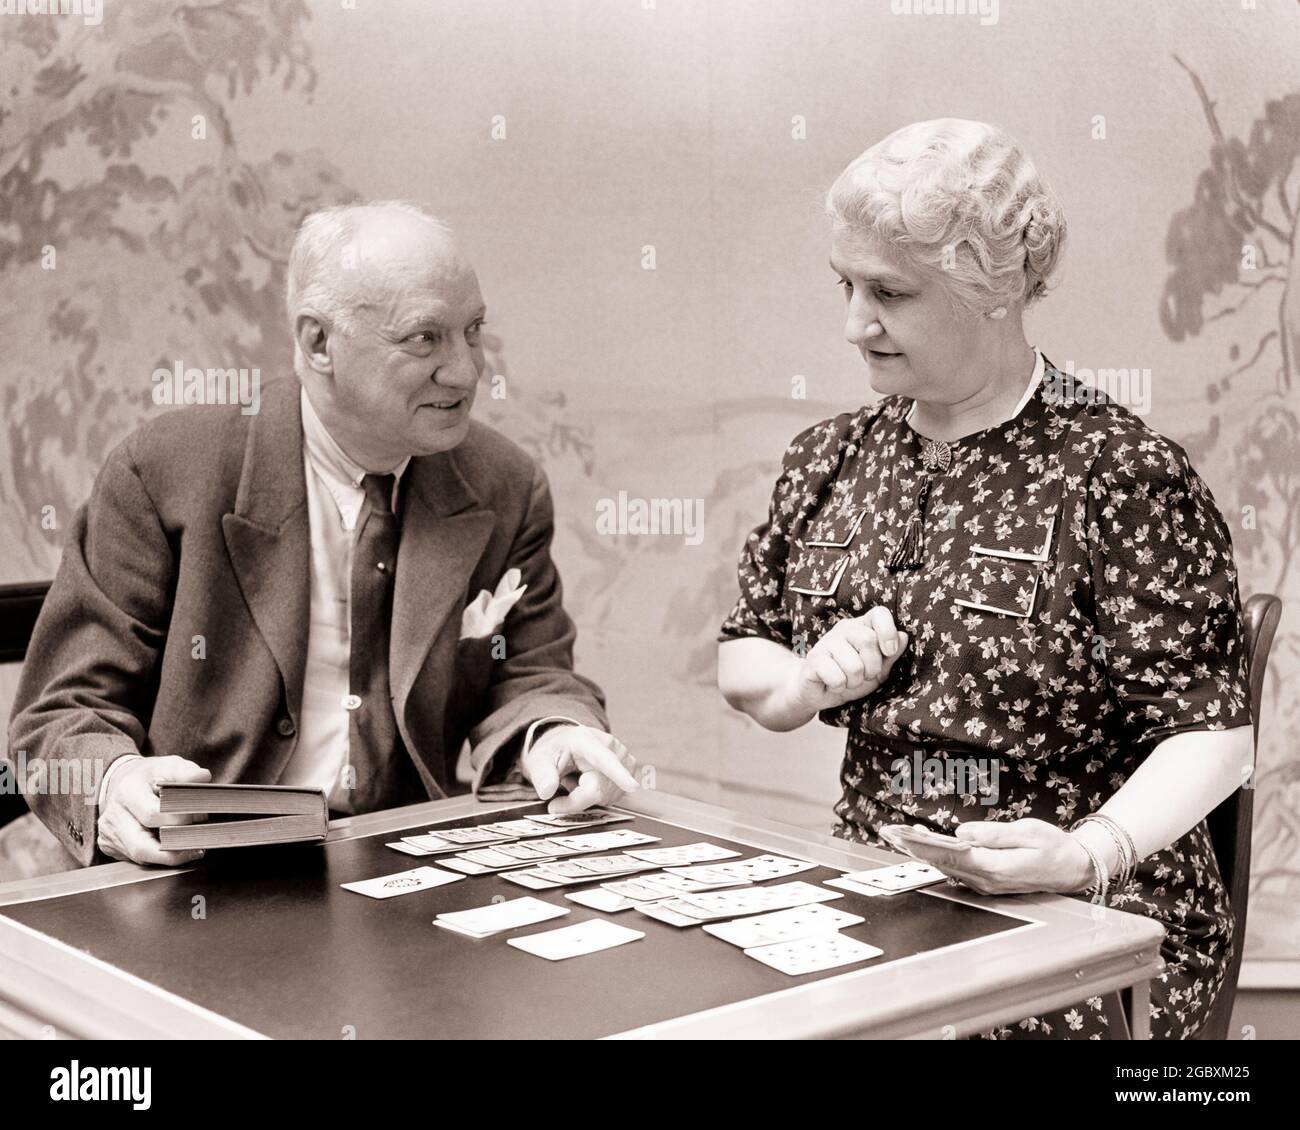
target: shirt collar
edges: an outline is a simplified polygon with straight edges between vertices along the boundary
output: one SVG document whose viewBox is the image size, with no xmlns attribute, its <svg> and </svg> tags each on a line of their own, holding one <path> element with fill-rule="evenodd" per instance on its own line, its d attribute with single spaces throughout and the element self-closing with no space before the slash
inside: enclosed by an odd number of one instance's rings
<svg viewBox="0 0 1300 1130">
<path fill-rule="evenodd" d="M 1013 412 L 1010 418 L 1014 419 L 1019 416 L 1035 393 L 1045 374 L 1045 359 L 1038 347 L 1034 346 L 1035 364 L 1027 388 Z"/>
</svg>

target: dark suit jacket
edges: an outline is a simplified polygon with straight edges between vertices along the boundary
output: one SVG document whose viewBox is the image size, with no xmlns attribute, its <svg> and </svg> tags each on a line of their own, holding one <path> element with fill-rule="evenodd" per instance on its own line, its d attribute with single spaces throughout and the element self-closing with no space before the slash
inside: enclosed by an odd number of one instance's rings
<svg viewBox="0 0 1300 1130">
<path fill-rule="evenodd" d="M 99 759 L 104 768 L 121 754 L 180 755 L 209 768 L 216 782 L 276 783 L 295 747 L 307 649 L 310 553 L 299 383 L 284 379 L 265 385 L 258 416 L 244 416 L 234 407 L 194 406 L 168 413 L 140 427 L 110 454 L 88 501 L 76 514 L 60 566 L 31 641 L 10 723 L 10 752 L 32 759 Z M 391 629 L 390 678 L 399 731 L 430 798 L 455 792 L 454 765 L 463 740 L 470 737 L 477 790 L 500 750 L 493 778 L 512 767 L 521 733 L 533 720 L 553 713 L 606 729 L 601 690 L 572 671 L 573 624 L 563 608 L 560 580 L 549 553 L 554 515 L 545 476 L 530 456 L 495 431 L 474 421 L 465 441 L 452 451 L 413 459 L 403 476 L 404 506 Z M 462 609 L 483 588 L 491 590 L 510 567 L 520 567 L 527 591 L 505 621 L 506 659 L 492 659 L 490 639 L 459 642 Z M 95 861 L 97 809 L 81 795 L 28 795 L 32 809 L 84 866 Z M 206 657 L 194 658 L 199 635 Z"/>
</svg>

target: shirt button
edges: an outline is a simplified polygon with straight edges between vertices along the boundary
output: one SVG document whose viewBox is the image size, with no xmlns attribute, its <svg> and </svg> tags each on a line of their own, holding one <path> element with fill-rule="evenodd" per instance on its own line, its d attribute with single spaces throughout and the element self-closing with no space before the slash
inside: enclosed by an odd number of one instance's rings
<svg viewBox="0 0 1300 1130">
<path fill-rule="evenodd" d="M 341 702 L 344 708 L 350 711 L 358 709 L 362 703 L 360 696 L 353 694 L 348 694 L 342 698 Z"/>
<path fill-rule="evenodd" d="M 387 568 L 384 562 L 381 561 L 376 564 L 377 569 L 382 572 L 385 572 Z"/>
<path fill-rule="evenodd" d="M 280 718 L 277 722 L 277 729 L 280 735 L 287 737 L 292 736 L 295 732 L 295 725 L 290 717 L 285 716 Z"/>
</svg>

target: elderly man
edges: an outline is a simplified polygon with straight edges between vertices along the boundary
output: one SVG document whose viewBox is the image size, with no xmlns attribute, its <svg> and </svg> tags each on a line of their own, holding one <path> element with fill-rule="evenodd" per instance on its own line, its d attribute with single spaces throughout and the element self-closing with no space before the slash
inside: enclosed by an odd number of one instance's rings
<svg viewBox="0 0 1300 1130">
<path fill-rule="evenodd" d="M 485 362 L 480 338 L 486 311 L 476 277 L 443 223 L 414 204 L 383 202 L 326 209 L 307 218 L 294 243 L 287 283 L 297 381 L 270 382 L 255 416 L 230 408 L 192 405 L 149 422 L 112 451 L 75 523 L 31 644 L 10 726 L 10 749 L 33 759 L 74 759 L 104 768 L 92 795 L 31 795 L 34 813 L 82 866 L 107 857 L 176 866 L 202 853 L 163 851 L 154 830 L 175 817 L 160 815 L 156 784 L 163 781 L 278 783 L 321 787 L 335 812 L 355 813 L 435 798 L 456 790 L 456 755 L 468 736 L 475 792 L 515 784 L 514 794 L 551 798 L 554 812 L 576 811 L 637 788 L 626 749 L 607 733 L 601 691 L 571 670 L 574 633 L 551 556 L 552 506 L 544 473 L 523 450 L 469 416 Z"/>
</svg>

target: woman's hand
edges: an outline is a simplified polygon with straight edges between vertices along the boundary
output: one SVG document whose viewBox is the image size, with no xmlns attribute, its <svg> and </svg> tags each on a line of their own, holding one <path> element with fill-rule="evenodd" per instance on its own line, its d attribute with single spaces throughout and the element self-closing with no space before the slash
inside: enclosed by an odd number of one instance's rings
<svg viewBox="0 0 1300 1130">
<path fill-rule="evenodd" d="M 922 843 L 909 843 L 911 853 L 982 894 L 995 895 L 1041 892 L 1072 894 L 1084 890 L 1093 880 L 1093 870 L 1087 852 L 1077 837 L 1043 820 L 1027 818 L 1011 822 L 970 822 L 961 824 L 952 834 L 974 846 L 968 851 L 956 851 Z"/>
<path fill-rule="evenodd" d="M 909 644 L 908 633 L 896 629 L 889 609 L 877 605 L 861 617 L 839 620 L 791 671 L 787 694 L 790 702 L 800 709 L 813 714 L 864 697 L 879 688 L 888 678 L 894 664 Z"/>
</svg>

